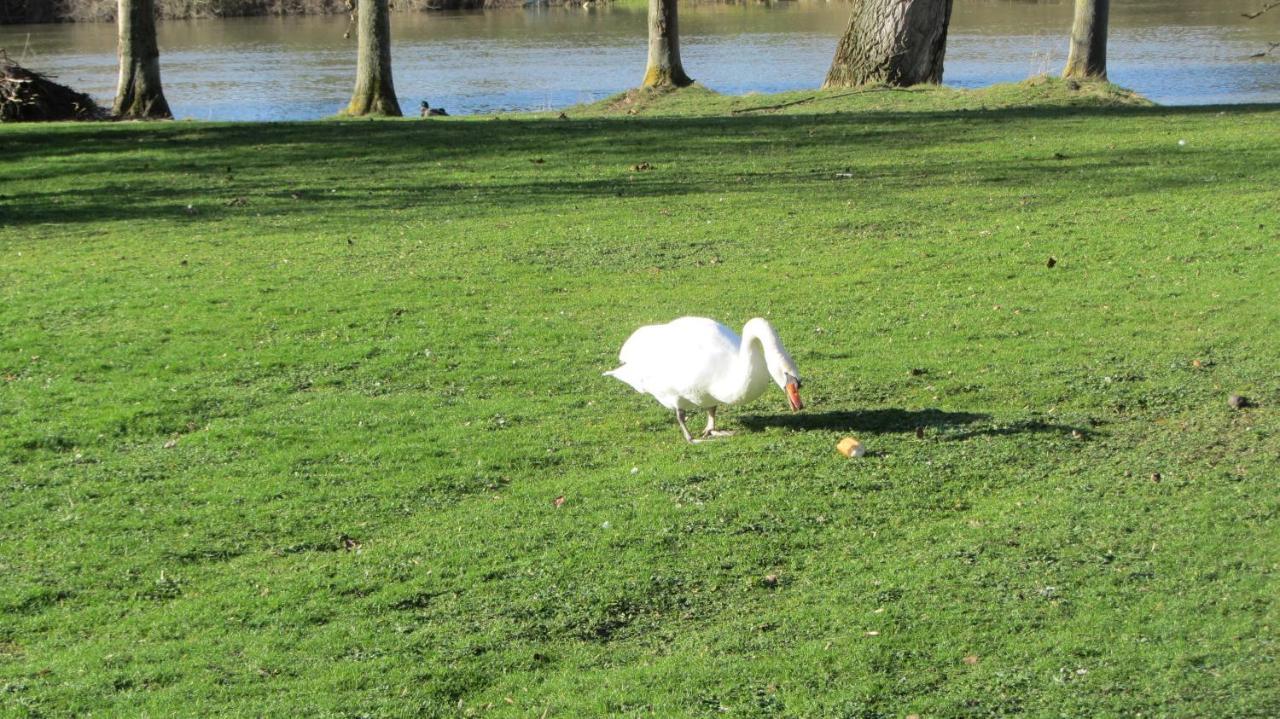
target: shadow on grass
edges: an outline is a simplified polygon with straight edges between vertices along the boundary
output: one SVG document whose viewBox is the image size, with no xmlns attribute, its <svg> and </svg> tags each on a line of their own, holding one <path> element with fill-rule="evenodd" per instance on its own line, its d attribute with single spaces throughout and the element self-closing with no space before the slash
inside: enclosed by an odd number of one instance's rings
<svg viewBox="0 0 1280 719">
<path fill-rule="evenodd" d="M 879 433 L 913 432 L 919 429 L 945 434 L 938 438 L 947 441 L 961 441 L 981 436 L 1005 436 L 1036 433 L 1050 433 L 1064 436 L 1096 434 L 1097 430 L 1030 419 L 991 425 L 992 416 L 986 414 L 967 412 L 950 412 L 934 409 L 913 410 L 893 409 L 856 410 L 784 415 L 746 415 L 737 420 L 744 426 L 756 431 L 771 427 L 781 427 L 799 431 L 814 430 Z"/>
<path fill-rule="evenodd" d="M 993 157 L 961 148 L 1010 132 L 1002 123 L 1023 120 L 1165 118 L 1274 112 L 1277 106 L 1173 108 L 1155 107 L 1095 108 L 1029 107 L 976 111 L 875 111 L 781 116 L 594 118 L 569 122 L 535 119 L 446 122 L 383 122 L 90 124 L 25 127 L 0 133 L 0 150 L 9 164 L 7 192 L 0 192 L 0 217 L 5 225 L 159 219 L 198 224 L 216 219 L 255 223 L 258 216 L 312 216 L 319 212 L 365 213 L 370 217 L 401 210 L 453 218 L 496 207 L 517 209 L 590 200 L 772 190 L 842 198 L 853 195 L 898 205 L 926 186 L 989 186 L 994 192 L 1043 187 L 1070 171 L 1091 173 L 1100 196 L 1123 196 L 1199 185 L 1204 174 L 1227 174 L 1268 162 L 1266 147 L 1251 153 L 1173 156 L 1161 145 L 1053 154 L 1053 148 L 1071 146 L 1070 138 L 1038 150 Z M 856 169 L 835 159 L 858 147 L 877 147 L 886 152 L 941 147 L 953 156 L 924 165 L 887 163 L 874 158 Z M 653 172 L 636 173 L 631 166 L 642 161 L 654 164 Z M 1093 132 L 1093 126 L 1069 125 L 1077 133 Z M 737 164 L 745 156 L 758 161 L 745 167 Z M 1189 157 L 1195 157 L 1195 173 L 1186 170 Z"/>
<path fill-rule="evenodd" d="M 741 425 L 757 430 L 769 427 L 781 427 L 797 430 L 862 431 L 867 432 L 909 432 L 919 428 L 936 430 L 968 425 L 989 420 L 990 415 L 967 412 L 949 412 L 933 409 L 916 410 L 890 409 L 842 411 L 785 415 L 749 415 L 738 418 Z"/>
<path fill-rule="evenodd" d="M 980 436 L 1008 436 L 1033 433 L 1048 433 L 1081 438 L 1091 435 L 1105 434 L 1096 429 L 1087 429 L 1083 427 L 1052 423 L 1032 419 L 1012 422 L 996 426 L 968 429 L 955 433 L 947 435 L 944 439 L 948 441 L 961 441 Z"/>
</svg>

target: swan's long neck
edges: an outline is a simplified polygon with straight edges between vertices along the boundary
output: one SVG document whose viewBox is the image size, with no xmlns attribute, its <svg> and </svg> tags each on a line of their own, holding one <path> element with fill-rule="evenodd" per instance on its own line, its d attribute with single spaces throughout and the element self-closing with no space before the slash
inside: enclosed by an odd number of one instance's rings
<svg viewBox="0 0 1280 719">
<path fill-rule="evenodd" d="M 777 335 L 769 329 L 759 329 L 754 325 L 749 323 L 744 329 L 737 357 L 720 390 L 716 396 L 728 405 L 752 401 L 763 394 L 771 381 L 767 364 L 766 353 L 772 351 L 776 352 L 779 342 Z"/>
</svg>

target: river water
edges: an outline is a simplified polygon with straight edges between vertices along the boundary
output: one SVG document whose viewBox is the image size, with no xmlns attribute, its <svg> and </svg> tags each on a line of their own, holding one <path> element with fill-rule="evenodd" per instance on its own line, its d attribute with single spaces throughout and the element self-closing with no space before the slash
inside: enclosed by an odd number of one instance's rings
<svg viewBox="0 0 1280 719">
<path fill-rule="evenodd" d="M 457 115 L 554 108 L 599 99 L 639 84 L 645 63 L 645 9 L 628 4 L 588 8 L 563 7 L 393 14 L 393 75 L 404 111 L 413 113 L 422 98 Z M 289 120 L 328 117 L 346 105 L 354 72 L 354 39 L 343 38 L 349 26 L 346 16 L 171 21 L 160 24 L 162 73 L 167 97 L 177 117 L 219 120 Z M 1261 8 L 1265 0 L 1127 0 L 1113 4 L 1109 50 L 1110 78 L 1163 104 L 1280 102 L 1280 48 L 1262 60 L 1247 58 L 1280 40 L 1280 8 L 1251 22 L 1241 14 Z M 762 4 L 685 3 L 681 10 L 682 55 L 687 72 L 706 86 L 723 93 L 774 92 L 819 86 L 850 11 L 847 4 L 803 0 Z M 945 85 L 975 87 L 1059 71 L 1064 63 L 1072 10 L 1071 0 L 956 0 L 946 58 Z M 12 58 L 109 103 L 115 85 L 114 26 L 109 24 L 0 26 L 0 44 Z"/>
</svg>

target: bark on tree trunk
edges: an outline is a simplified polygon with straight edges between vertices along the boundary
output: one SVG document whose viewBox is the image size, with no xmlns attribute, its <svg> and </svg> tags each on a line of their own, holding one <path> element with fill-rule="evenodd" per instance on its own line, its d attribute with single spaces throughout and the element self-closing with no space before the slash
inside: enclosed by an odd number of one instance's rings
<svg viewBox="0 0 1280 719">
<path fill-rule="evenodd" d="M 117 90 L 112 112 L 119 117 L 144 119 L 171 118 L 172 114 L 162 91 L 153 0 L 118 0 L 118 42 L 119 76 Z"/>
<path fill-rule="evenodd" d="M 1063 74 L 1063 78 L 1090 79 L 1106 79 L 1106 45 L 1108 29 L 1109 0 L 1076 0 L 1069 55 Z"/>
<path fill-rule="evenodd" d="M 677 86 L 684 87 L 693 83 L 684 70 L 680 61 L 678 38 L 677 0 L 649 0 L 648 21 L 648 55 L 646 72 L 643 83 L 643 87 Z"/>
<path fill-rule="evenodd" d="M 823 84 L 824 88 L 854 87 L 869 84 L 886 84 L 896 86 L 908 86 L 921 83 L 941 83 L 947 35 L 953 0 L 854 0 L 849 23 L 837 47 L 834 59 Z"/>
<path fill-rule="evenodd" d="M 357 32 L 358 40 L 357 75 L 352 97 L 345 113 L 353 116 L 376 115 L 400 117 L 402 113 L 394 89 L 392 79 L 390 41 L 390 20 L 388 0 L 359 0 L 357 15 Z"/>
</svg>

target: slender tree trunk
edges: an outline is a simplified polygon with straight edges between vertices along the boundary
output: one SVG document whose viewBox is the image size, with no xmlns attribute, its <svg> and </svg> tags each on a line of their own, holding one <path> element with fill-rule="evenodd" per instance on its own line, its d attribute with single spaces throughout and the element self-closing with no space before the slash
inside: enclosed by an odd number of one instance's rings
<svg viewBox="0 0 1280 719">
<path fill-rule="evenodd" d="M 359 0 L 357 19 L 358 52 L 356 82 L 346 114 L 354 116 L 375 115 L 398 117 L 402 115 L 392 82 L 390 39 L 390 18 L 388 0 Z"/>
<path fill-rule="evenodd" d="M 946 41 L 953 0 L 854 0 L 849 23 L 837 47 L 834 59 L 824 82 L 823 88 L 851 87 L 881 83 L 896 86 L 908 86 L 921 83 L 941 83 Z"/>
<path fill-rule="evenodd" d="M 117 91 L 113 107 L 113 114 L 125 118 L 169 118 L 173 116 L 162 92 L 153 0 L 118 0 L 118 43 L 119 75 Z"/>
<path fill-rule="evenodd" d="M 648 55 L 646 71 L 643 83 L 643 87 L 657 87 L 666 86 L 685 87 L 693 83 L 682 67 L 679 53 L 677 7 L 677 0 L 649 0 L 648 21 Z"/>
<path fill-rule="evenodd" d="M 1106 49 L 1108 29 L 1109 0 L 1076 0 L 1069 55 L 1063 74 L 1063 78 L 1088 79 L 1106 79 Z"/>
</svg>

